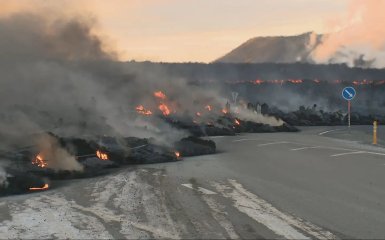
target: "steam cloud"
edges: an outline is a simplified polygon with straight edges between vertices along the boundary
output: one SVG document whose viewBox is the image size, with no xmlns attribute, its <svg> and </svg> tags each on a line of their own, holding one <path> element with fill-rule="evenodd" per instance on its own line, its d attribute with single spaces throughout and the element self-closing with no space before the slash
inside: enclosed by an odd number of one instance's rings
<svg viewBox="0 0 385 240">
<path fill-rule="evenodd" d="M 345 19 L 339 19 L 331 26 L 338 31 L 323 36 L 322 43 L 315 48 L 312 54 L 314 61 L 322 63 L 346 63 L 350 66 L 369 67 L 374 67 L 381 68 L 385 66 L 385 19 L 383 15 L 385 11 L 385 2 L 381 0 L 351 0 L 349 10 Z"/>
<path fill-rule="evenodd" d="M 6 188 L 8 184 L 7 179 L 7 174 L 4 169 L 0 166 L 0 188 Z"/>
</svg>

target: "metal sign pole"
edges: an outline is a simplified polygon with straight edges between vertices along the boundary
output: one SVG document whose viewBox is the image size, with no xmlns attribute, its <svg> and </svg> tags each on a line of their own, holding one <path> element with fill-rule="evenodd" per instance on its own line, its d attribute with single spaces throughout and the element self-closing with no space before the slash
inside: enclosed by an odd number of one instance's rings
<svg viewBox="0 0 385 240">
<path fill-rule="evenodd" d="M 350 130 L 351 124 L 351 102 L 349 99 L 348 104 L 348 126 Z"/>
<path fill-rule="evenodd" d="M 342 97 L 346 100 L 348 101 L 348 127 L 350 133 L 351 123 L 351 100 L 355 97 L 356 93 L 356 90 L 352 87 L 345 87 L 342 91 Z"/>
</svg>

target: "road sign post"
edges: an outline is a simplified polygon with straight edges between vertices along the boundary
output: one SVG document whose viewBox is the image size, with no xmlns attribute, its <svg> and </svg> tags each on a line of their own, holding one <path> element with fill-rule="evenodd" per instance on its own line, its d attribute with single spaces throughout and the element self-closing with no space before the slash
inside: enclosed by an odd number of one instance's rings
<svg viewBox="0 0 385 240">
<path fill-rule="evenodd" d="M 348 104 L 348 126 L 350 129 L 351 125 L 351 102 L 349 99 Z"/>
<path fill-rule="evenodd" d="M 356 93 L 356 90 L 352 87 L 345 87 L 342 91 L 342 97 L 346 100 L 348 101 L 348 126 L 350 129 L 351 123 L 351 100 L 355 97 Z"/>
</svg>

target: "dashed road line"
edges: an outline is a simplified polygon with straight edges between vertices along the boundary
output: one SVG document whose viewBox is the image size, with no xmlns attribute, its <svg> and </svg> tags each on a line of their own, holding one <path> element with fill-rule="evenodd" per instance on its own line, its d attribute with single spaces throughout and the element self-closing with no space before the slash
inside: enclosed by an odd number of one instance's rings
<svg viewBox="0 0 385 240">
<path fill-rule="evenodd" d="M 272 145 L 285 144 L 290 143 L 285 141 L 281 141 L 279 142 L 273 142 L 261 144 L 256 145 L 259 147 Z"/>
<path fill-rule="evenodd" d="M 218 194 L 217 193 L 207 189 L 200 187 L 192 186 L 194 185 L 187 183 L 189 184 L 180 184 L 183 186 L 187 188 L 189 188 L 199 192 L 203 194 L 212 195 Z"/>
<path fill-rule="evenodd" d="M 342 153 L 331 155 L 331 157 L 337 157 L 347 155 L 359 154 L 366 153 L 365 151 L 357 151 L 353 152 L 348 152 Z"/>
<path fill-rule="evenodd" d="M 250 141 L 260 141 L 263 139 L 239 139 L 237 140 L 233 140 L 233 142 L 237 142 Z"/>
<path fill-rule="evenodd" d="M 323 135 L 331 132 L 343 130 L 344 129 L 332 129 L 334 130 L 330 130 L 319 133 L 318 135 L 322 136 Z"/>
<path fill-rule="evenodd" d="M 322 146 L 310 146 L 306 147 L 304 147 L 291 149 L 289 150 L 293 151 L 299 151 L 303 150 L 312 149 L 322 148 Z"/>
</svg>

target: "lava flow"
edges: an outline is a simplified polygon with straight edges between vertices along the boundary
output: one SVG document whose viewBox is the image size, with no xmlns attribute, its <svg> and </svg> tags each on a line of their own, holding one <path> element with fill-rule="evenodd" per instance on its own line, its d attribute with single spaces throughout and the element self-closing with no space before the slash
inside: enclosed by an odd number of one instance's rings
<svg viewBox="0 0 385 240">
<path fill-rule="evenodd" d="M 158 108 L 159 108 L 159 109 L 162 113 L 162 114 L 166 116 L 169 115 L 170 115 L 171 112 L 169 108 L 166 104 L 162 103 L 161 103 Z"/>
<path fill-rule="evenodd" d="M 99 150 L 96 151 L 96 156 L 101 160 L 109 160 L 108 155 L 105 153 Z"/>
<path fill-rule="evenodd" d="M 154 91 L 154 96 L 159 99 L 165 100 L 166 99 L 166 95 L 161 91 L 156 91 L 155 93 Z"/>
<path fill-rule="evenodd" d="M 43 187 L 30 187 L 29 190 L 34 191 L 42 190 L 46 190 L 50 187 L 49 186 L 46 182 Z"/>
<path fill-rule="evenodd" d="M 34 165 L 38 165 L 36 166 L 43 168 L 47 167 L 47 165 L 48 165 L 46 161 L 43 157 L 41 153 L 40 153 L 32 160 L 32 164 Z"/>
<path fill-rule="evenodd" d="M 137 114 L 138 113 L 144 115 L 152 115 L 152 111 L 145 109 L 143 105 L 140 105 L 136 107 Z"/>
</svg>

